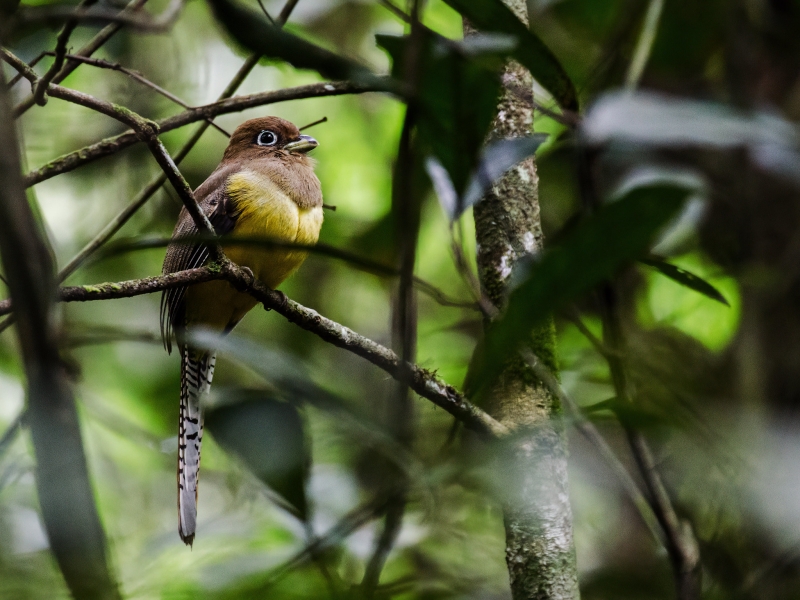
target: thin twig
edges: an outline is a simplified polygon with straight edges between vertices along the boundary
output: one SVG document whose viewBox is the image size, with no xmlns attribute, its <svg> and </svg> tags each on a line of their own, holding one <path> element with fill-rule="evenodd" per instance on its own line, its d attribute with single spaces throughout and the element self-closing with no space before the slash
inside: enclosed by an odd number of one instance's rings
<svg viewBox="0 0 800 600">
<path fill-rule="evenodd" d="M 164 133 L 207 118 L 241 111 L 270 104 L 293 100 L 350 94 L 358 94 L 375 91 L 384 91 L 379 84 L 368 84 L 346 81 L 342 82 L 324 82 L 231 98 L 194 108 L 174 116 L 157 121 L 160 132 Z M 132 130 L 104 140 L 58 158 L 25 176 L 25 182 L 28 187 L 77 168 L 100 158 L 114 154 L 139 142 L 139 137 Z"/>
<path fill-rule="evenodd" d="M 107 24 L 112 23 L 131 26 L 136 29 L 153 33 L 159 33 L 168 31 L 176 20 L 184 4 L 183 0 L 172 0 L 162 14 L 156 17 L 145 14 L 139 14 L 125 10 L 120 11 L 110 7 L 102 6 L 94 6 L 90 8 L 73 8 L 66 5 L 44 6 L 35 6 L 20 8 L 12 18 L 13 26 L 18 27 L 43 22 L 50 23 L 68 21 L 74 21 L 80 24 Z"/>
<path fill-rule="evenodd" d="M 482 291 L 480 283 L 472 271 L 465 254 L 463 250 L 463 229 L 460 221 L 457 221 L 451 228 L 451 249 L 453 253 L 454 263 L 459 273 L 469 289 L 472 293 L 478 307 L 486 318 L 490 320 L 494 319 L 498 314 L 498 310 L 491 301 Z"/>
<path fill-rule="evenodd" d="M 528 349 L 523 349 L 521 354 L 536 376 L 571 414 L 573 424 L 578 430 L 599 452 L 603 459 L 618 479 L 624 490 L 642 518 L 644 523 L 657 542 L 665 546 L 664 536 L 653 510 L 636 482 L 597 429 L 586 417 L 578 404 L 570 397 L 559 383 L 557 379 L 535 354 Z"/>
<path fill-rule="evenodd" d="M 411 23 L 411 17 L 389 0 L 379 0 L 379 3 L 386 8 L 393 14 L 401 20 L 406 23 Z"/>
<path fill-rule="evenodd" d="M 301 131 L 306 130 L 319 124 L 324 123 L 328 121 L 328 119 L 326 116 L 319 119 L 303 126 L 298 129 Z"/>
<path fill-rule="evenodd" d="M 614 351 L 607 347 L 586 325 L 582 320 L 577 309 L 573 306 L 563 312 L 562 315 L 568 320 L 575 325 L 578 330 L 592 345 L 599 354 L 607 359 Z"/>
<path fill-rule="evenodd" d="M 322 536 L 315 537 L 313 541 L 281 564 L 273 569 L 268 576 L 266 581 L 259 586 L 256 594 L 265 592 L 293 570 L 304 564 L 315 555 L 331 547 L 339 541 L 347 537 L 383 511 L 387 501 L 386 497 L 376 497 L 346 514 L 342 519 Z"/>
<path fill-rule="evenodd" d="M 8 426 L 0 438 L 0 458 L 1 460 L 6 451 L 11 445 L 20 431 L 24 423 L 26 415 L 26 411 L 23 409 Z"/>
<path fill-rule="evenodd" d="M 123 27 L 123 23 L 112 23 L 104 28 L 96 35 L 82 48 L 73 54 L 86 57 L 90 56 L 101 47 Z M 51 83 L 60 83 L 82 63 L 68 59 L 67 62 L 59 72 L 53 79 Z M 17 105 L 14 110 L 15 119 L 23 114 L 34 105 L 33 95 L 31 95 Z M 134 12 L 143 7 L 147 0 L 132 0 L 124 9 L 128 12 Z M 38 59 L 31 63 L 31 67 L 38 62 Z"/>
<path fill-rule="evenodd" d="M 123 67 L 118 63 L 113 63 L 103 59 L 67 54 L 66 58 L 78 61 L 99 68 L 117 71 L 126 75 L 145 86 L 150 88 L 171 101 L 186 109 L 191 109 L 193 107 L 165 89 L 146 78 L 142 74 L 137 71 Z M 231 134 L 219 126 L 209 118 L 205 121 L 229 139 Z M 50 51 L 46 54 L 53 54 Z"/>
<path fill-rule="evenodd" d="M 48 52 L 41 52 L 38 56 L 33 59 L 29 64 L 28 62 L 28 67 L 32 68 L 41 61 L 44 57 L 48 55 Z M 9 89 L 13 87 L 19 81 L 24 78 L 22 74 L 18 72 L 9 82 L 8 85 Z"/>
<path fill-rule="evenodd" d="M 688 523 L 682 523 L 676 512 L 656 466 L 654 458 L 647 442 L 642 434 L 623 422 L 623 426 L 633 455 L 649 493 L 651 506 L 665 535 L 665 547 L 672 564 L 679 600 L 699 600 L 701 593 L 699 546 Z M 604 335 L 604 344 L 614 352 L 606 356 L 617 396 L 624 402 L 633 403 L 625 364 L 621 357 L 625 355 L 625 343 L 615 286 L 609 282 L 601 287 L 600 296 Z"/>
<path fill-rule="evenodd" d="M 654 42 L 655 41 L 664 4 L 664 0 L 650 0 L 644 19 L 641 32 L 635 48 L 634 54 L 626 74 L 626 89 L 633 90 L 638 86 L 651 53 Z"/>
<path fill-rule="evenodd" d="M 49 85 L 60 71 L 64 64 L 65 57 L 67 53 L 69 40 L 72 33 L 78 25 L 78 20 L 71 20 L 66 22 L 57 36 L 56 47 L 54 53 L 54 60 L 51 66 L 39 80 L 36 84 L 33 94 L 33 98 L 35 103 L 41 106 L 46 105 L 46 92 Z M 80 10 L 96 4 L 97 0 L 82 0 L 79 6 Z"/>
<path fill-rule="evenodd" d="M 510 92 L 519 99 L 532 106 L 555 121 L 572 129 L 576 128 L 581 123 L 581 118 L 579 114 L 564 108 L 561 113 L 555 112 L 536 101 L 531 90 L 522 87 L 511 77 L 504 75 L 502 81 L 504 88 Z"/>
</svg>

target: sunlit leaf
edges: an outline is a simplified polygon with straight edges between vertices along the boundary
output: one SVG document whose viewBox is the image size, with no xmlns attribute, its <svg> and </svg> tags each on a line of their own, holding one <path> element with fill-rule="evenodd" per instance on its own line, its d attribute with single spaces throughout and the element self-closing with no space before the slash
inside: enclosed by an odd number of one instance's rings
<svg viewBox="0 0 800 600">
<path fill-rule="evenodd" d="M 562 107 L 572 110 L 578 110 L 577 94 L 572 82 L 555 56 L 545 44 L 521 22 L 501 0 L 444 0 L 450 6 L 464 16 L 473 26 L 482 31 L 508 34 L 517 38 L 517 46 L 513 53 L 514 58 L 527 68 L 535 79 L 550 92 Z"/>
<path fill-rule="evenodd" d="M 684 269 L 658 258 L 652 257 L 642 259 L 639 261 L 654 268 L 667 277 L 684 286 L 725 305 L 730 307 L 730 304 L 720 291 L 716 289 L 713 285 L 700 277 Z"/>
<path fill-rule="evenodd" d="M 305 439 L 303 421 L 297 409 L 291 404 L 276 399 L 265 391 L 235 389 L 225 393 L 225 404 L 207 412 L 204 424 L 222 447 L 239 457 L 250 470 L 263 482 L 282 497 L 296 510 L 299 517 L 305 520 L 308 515 L 305 487 L 310 459 Z"/>
<path fill-rule="evenodd" d="M 556 310 L 578 297 L 631 262 L 645 254 L 658 231 L 678 212 L 688 193 L 685 189 L 663 186 L 654 186 L 632 190 L 624 197 L 603 207 L 576 227 L 537 261 L 522 267 L 526 272 L 517 274 L 520 282 L 512 292 L 505 313 L 487 333 L 485 348 L 473 380 L 479 382 L 480 387 L 493 380 L 499 372 L 505 359 L 528 337 L 535 326 L 540 324 Z"/>
</svg>

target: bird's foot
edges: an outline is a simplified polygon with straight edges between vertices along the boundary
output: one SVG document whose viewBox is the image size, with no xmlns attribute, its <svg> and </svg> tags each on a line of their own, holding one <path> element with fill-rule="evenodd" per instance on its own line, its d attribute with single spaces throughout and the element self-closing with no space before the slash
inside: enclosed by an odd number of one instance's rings
<svg viewBox="0 0 800 600">
<path fill-rule="evenodd" d="M 243 292 L 251 289 L 255 282 L 255 276 L 253 272 L 250 268 L 245 266 L 240 266 L 241 269 L 245 274 L 250 281 L 245 285 Z"/>
<path fill-rule="evenodd" d="M 283 309 L 287 306 L 288 302 L 288 298 L 285 293 L 279 290 L 272 290 L 279 298 L 277 308 Z M 273 309 L 265 304 L 264 307 L 267 312 Z"/>
</svg>

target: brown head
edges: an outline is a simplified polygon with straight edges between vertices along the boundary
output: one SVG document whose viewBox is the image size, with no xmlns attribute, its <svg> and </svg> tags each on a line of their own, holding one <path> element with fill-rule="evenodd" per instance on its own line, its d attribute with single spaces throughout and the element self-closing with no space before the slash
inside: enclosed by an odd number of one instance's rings
<svg viewBox="0 0 800 600">
<path fill-rule="evenodd" d="M 304 155 L 317 146 L 317 141 L 310 136 L 302 135 L 296 126 L 290 122 L 277 117 L 270 116 L 248 120 L 237 127 L 231 137 L 223 157 L 223 161 L 238 160 L 266 159 L 273 158 L 285 159 L 293 157 L 298 158 L 304 163 L 307 159 Z"/>
</svg>

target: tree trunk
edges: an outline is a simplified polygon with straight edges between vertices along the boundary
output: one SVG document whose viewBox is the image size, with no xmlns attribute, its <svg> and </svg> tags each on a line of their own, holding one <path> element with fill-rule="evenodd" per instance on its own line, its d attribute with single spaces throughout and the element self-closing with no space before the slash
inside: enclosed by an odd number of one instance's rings
<svg viewBox="0 0 800 600">
<path fill-rule="evenodd" d="M 521 433 L 504 455 L 504 517 L 506 533 L 506 556 L 513 600 L 575 599 L 579 597 L 567 472 L 567 450 L 559 403 L 538 381 L 520 358 L 509 363 L 487 396 L 487 410 L 506 426 Z M 496 306 L 502 307 L 512 269 L 518 260 L 541 250 L 543 242 L 538 201 L 538 180 L 534 159 L 530 158 L 509 171 L 474 209 L 479 276 L 483 290 Z M 504 93 L 490 134 L 491 140 L 526 136 L 532 133 L 533 107 L 511 93 Z M 550 322 L 532 333 L 531 348 L 553 371 L 556 367 L 554 327 Z M 506 84 L 532 90 L 532 77 L 522 66 L 511 60 L 502 75 Z M 503 0 L 523 22 L 528 23 L 526 0 Z M 472 33 L 466 23 L 465 34 Z"/>
</svg>

